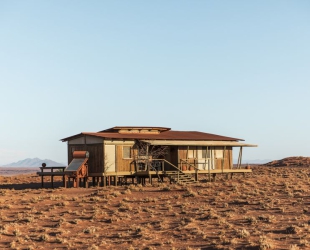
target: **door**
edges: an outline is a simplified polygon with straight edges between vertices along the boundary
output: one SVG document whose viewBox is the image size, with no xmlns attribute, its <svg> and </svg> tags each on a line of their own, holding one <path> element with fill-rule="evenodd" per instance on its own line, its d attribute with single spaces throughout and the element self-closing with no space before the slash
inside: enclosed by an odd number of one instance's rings
<svg viewBox="0 0 310 250">
<path fill-rule="evenodd" d="M 210 169 L 214 169 L 214 165 L 213 150 L 209 147 L 207 151 L 207 147 L 199 147 L 198 146 L 197 151 L 198 169 L 201 170 L 208 170 L 210 167 Z"/>
<path fill-rule="evenodd" d="M 114 172 L 116 171 L 115 162 L 115 155 L 116 157 L 115 149 L 115 145 L 105 145 L 104 152 L 105 154 L 104 159 L 105 157 L 104 163 L 106 171 L 107 172 Z"/>
</svg>

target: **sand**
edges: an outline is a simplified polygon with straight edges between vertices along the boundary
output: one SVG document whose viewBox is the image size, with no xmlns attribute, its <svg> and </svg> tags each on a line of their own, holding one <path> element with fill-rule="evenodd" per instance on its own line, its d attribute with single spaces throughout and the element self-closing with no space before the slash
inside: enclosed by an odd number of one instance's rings
<svg viewBox="0 0 310 250">
<path fill-rule="evenodd" d="M 183 186 L 166 183 L 149 186 L 133 185 L 114 187 L 68 188 L 40 189 L 40 178 L 33 174 L 4 177 L 0 177 L 0 211 L 1 215 L 0 228 L 0 249 L 161 249 L 310 249 L 310 194 L 309 185 L 310 167 L 253 167 L 253 173 L 245 176 L 239 175 L 229 180 L 219 177 L 216 182 L 208 183 L 206 177 L 202 177 L 200 183 Z M 61 187 L 61 180 L 58 179 L 57 185 Z"/>
</svg>

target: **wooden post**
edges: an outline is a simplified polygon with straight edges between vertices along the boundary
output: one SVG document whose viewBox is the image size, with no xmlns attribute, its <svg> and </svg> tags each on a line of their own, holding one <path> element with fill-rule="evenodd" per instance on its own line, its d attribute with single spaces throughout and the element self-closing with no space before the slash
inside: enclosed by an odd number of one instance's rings
<svg viewBox="0 0 310 250">
<path fill-rule="evenodd" d="M 119 183 L 120 186 L 124 185 L 122 184 L 123 182 L 123 177 L 118 177 Z"/>
<path fill-rule="evenodd" d="M 240 169 L 242 164 L 242 159 L 243 147 L 241 147 L 241 151 L 240 162 Z"/>
<path fill-rule="evenodd" d="M 221 166 L 222 170 L 222 174 L 223 174 L 224 162 L 225 158 L 226 146 L 224 146 L 223 154 L 222 159 Z"/>
<path fill-rule="evenodd" d="M 214 173 L 213 176 L 213 180 L 215 183 L 216 179 L 216 173 Z"/>
<path fill-rule="evenodd" d="M 241 168 L 242 156 L 242 147 L 241 145 L 239 152 L 238 161 L 237 168 L 240 169 Z"/>
<path fill-rule="evenodd" d="M 53 176 L 54 178 L 53 173 L 53 167 L 51 170 L 51 180 L 52 188 L 54 188 L 54 184 L 53 186 L 54 182 L 53 184 L 54 179 Z"/>
<path fill-rule="evenodd" d="M 43 188 L 44 187 L 44 183 L 43 174 L 41 177 L 41 187 Z M 42 172 L 43 172 L 43 171 L 42 170 Z"/>
<path fill-rule="evenodd" d="M 63 182 L 63 186 L 65 187 L 65 178 L 64 174 L 62 178 Z"/>
<path fill-rule="evenodd" d="M 187 150 L 186 157 L 187 161 L 188 159 L 189 145 L 188 147 L 187 145 Z"/>
<path fill-rule="evenodd" d="M 103 178 L 104 182 L 103 180 L 103 185 L 104 187 L 108 184 L 106 183 L 107 181 L 106 172 L 104 170 L 104 180 Z"/>
<path fill-rule="evenodd" d="M 205 158 L 205 162 L 204 171 L 206 169 L 207 159 L 207 155 L 208 151 L 207 147 L 208 148 L 206 145 L 206 153 Z M 202 153 L 203 151 L 203 146 L 202 148 Z"/>
<path fill-rule="evenodd" d="M 54 178 L 53 177 L 55 176 L 51 175 L 51 180 L 52 188 L 54 188 Z"/>
<path fill-rule="evenodd" d="M 241 146 L 239 149 L 238 163 L 237 169 L 238 168 L 239 170 L 241 166 L 240 162 L 241 156 Z"/>
<path fill-rule="evenodd" d="M 209 182 L 211 182 L 211 174 L 210 163 L 210 159 L 208 158 L 208 168 Z M 206 159 L 208 156 L 209 151 L 209 147 L 207 145 L 206 150 Z"/>
</svg>

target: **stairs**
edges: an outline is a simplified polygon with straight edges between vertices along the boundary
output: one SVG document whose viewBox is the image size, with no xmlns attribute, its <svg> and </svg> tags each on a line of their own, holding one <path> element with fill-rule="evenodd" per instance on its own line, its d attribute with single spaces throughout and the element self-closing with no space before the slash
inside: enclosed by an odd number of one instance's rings
<svg viewBox="0 0 310 250">
<path fill-rule="evenodd" d="M 185 174 L 185 173 L 180 170 L 176 171 L 165 171 L 165 176 L 169 178 L 171 182 L 180 183 L 185 184 L 194 183 L 196 182 L 194 178 L 190 175 Z"/>
</svg>

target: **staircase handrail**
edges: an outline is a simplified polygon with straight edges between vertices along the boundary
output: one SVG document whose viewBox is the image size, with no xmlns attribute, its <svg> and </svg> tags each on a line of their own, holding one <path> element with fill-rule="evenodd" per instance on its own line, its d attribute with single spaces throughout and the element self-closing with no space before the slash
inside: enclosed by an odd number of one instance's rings
<svg viewBox="0 0 310 250">
<path fill-rule="evenodd" d="M 161 161 L 165 162 L 173 167 L 180 172 L 182 172 L 179 168 L 170 162 L 165 159 L 151 159 L 154 160 Z"/>
</svg>

